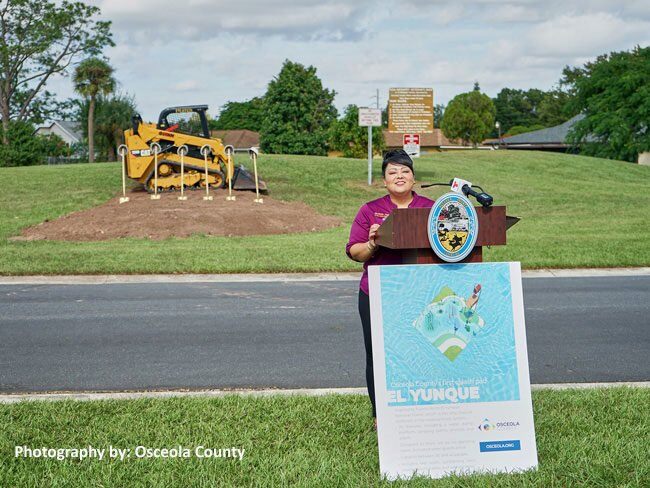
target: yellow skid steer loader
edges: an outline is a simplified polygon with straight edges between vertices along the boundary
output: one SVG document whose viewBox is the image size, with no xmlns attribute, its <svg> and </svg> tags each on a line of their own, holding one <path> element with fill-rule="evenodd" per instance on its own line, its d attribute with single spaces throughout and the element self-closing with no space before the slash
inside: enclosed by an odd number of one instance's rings
<svg viewBox="0 0 650 488">
<path fill-rule="evenodd" d="M 179 147 L 186 146 L 188 150 L 183 162 L 184 169 L 183 183 L 185 189 L 205 189 L 206 181 L 204 153 L 207 154 L 207 164 L 208 168 L 207 183 L 214 188 L 226 187 L 230 179 L 234 190 L 255 190 L 255 177 L 242 166 L 234 167 L 234 155 L 231 151 L 230 163 L 225 147 L 220 139 L 210 137 L 206 115 L 207 105 L 168 107 L 160 113 L 158 124 L 144 123 L 138 113 L 132 117 L 132 127 L 124 131 L 125 144 L 128 149 L 126 157 L 126 170 L 128 177 L 142 183 L 149 193 L 155 193 L 154 151 L 158 149 L 157 163 L 158 169 L 158 192 L 180 190 L 181 186 L 181 157 L 178 153 Z M 259 191 L 268 194 L 267 184 L 259 178 Z"/>
</svg>

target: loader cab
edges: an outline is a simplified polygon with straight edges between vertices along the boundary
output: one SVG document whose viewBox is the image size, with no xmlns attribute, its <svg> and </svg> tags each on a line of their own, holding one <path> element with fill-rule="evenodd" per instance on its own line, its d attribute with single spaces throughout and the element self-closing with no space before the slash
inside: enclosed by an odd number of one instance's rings
<svg viewBox="0 0 650 488">
<path fill-rule="evenodd" d="M 192 106 L 188 106 L 170 107 L 166 108 L 160 113 L 157 125 L 157 129 L 191 135 L 206 138 L 210 138 L 210 136 L 206 113 L 208 109 L 208 105 L 196 105 Z"/>
</svg>

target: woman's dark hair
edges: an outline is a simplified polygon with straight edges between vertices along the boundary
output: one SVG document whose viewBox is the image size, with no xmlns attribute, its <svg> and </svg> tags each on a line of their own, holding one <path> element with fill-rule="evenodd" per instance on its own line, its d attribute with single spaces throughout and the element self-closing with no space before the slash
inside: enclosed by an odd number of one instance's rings
<svg viewBox="0 0 650 488">
<path fill-rule="evenodd" d="M 386 168 L 389 163 L 397 164 L 406 166 L 410 168 L 414 174 L 413 162 L 410 156 L 402 149 L 395 149 L 389 151 L 384 154 L 382 165 L 382 175 L 386 176 L 385 175 Z"/>
</svg>

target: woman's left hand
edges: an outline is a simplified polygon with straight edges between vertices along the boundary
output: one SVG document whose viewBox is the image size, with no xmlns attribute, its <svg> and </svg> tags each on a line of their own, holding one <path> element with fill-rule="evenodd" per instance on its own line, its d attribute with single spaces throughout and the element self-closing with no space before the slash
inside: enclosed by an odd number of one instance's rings
<svg viewBox="0 0 650 488">
<path fill-rule="evenodd" d="M 375 241 L 377 237 L 377 232 L 380 226 L 379 224 L 374 224 L 369 228 L 369 233 L 368 240 L 371 247 L 375 248 L 377 245 Z"/>
</svg>

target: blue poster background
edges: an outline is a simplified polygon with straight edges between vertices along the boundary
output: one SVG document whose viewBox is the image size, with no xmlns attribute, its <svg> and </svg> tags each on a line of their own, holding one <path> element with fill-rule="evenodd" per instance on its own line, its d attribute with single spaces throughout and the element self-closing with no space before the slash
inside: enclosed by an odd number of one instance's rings
<svg viewBox="0 0 650 488">
<path fill-rule="evenodd" d="M 408 394 L 409 388 L 439 388 L 451 386 L 479 386 L 480 399 L 463 399 L 462 402 L 490 402 L 519 400 L 519 387 L 515 343 L 509 263 L 474 263 L 468 264 L 380 266 L 380 275 L 387 390 L 400 392 L 401 402 L 389 402 L 390 407 L 433 403 L 442 404 L 455 403 L 448 399 L 439 399 L 435 402 L 415 400 Z M 474 307 L 467 307 L 466 302 L 474 293 L 476 284 L 481 284 L 479 298 Z M 463 349 L 453 344 L 465 344 Z"/>
</svg>

